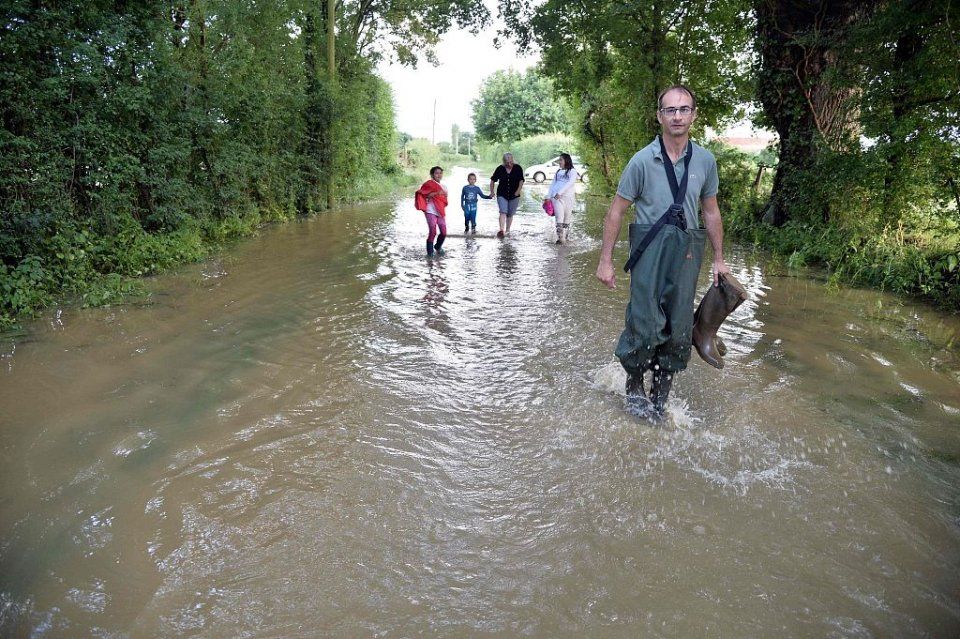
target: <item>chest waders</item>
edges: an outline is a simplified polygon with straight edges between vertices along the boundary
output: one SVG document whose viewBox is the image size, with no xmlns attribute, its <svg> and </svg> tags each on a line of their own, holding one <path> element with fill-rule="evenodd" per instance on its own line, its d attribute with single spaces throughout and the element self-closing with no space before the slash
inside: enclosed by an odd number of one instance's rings
<svg viewBox="0 0 960 639">
<path fill-rule="evenodd" d="M 630 298 L 625 315 L 625 327 L 618 341 L 615 353 L 628 375 L 628 393 L 642 391 L 642 374 L 649 369 L 655 371 L 650 398 L 658 412 L 662 412 L 673 373 L 685 369 L 691 353 L 694 297 L 706 239 L 705 229 L 687 229 L 683 205 L 686 195 L 693 144 L 688 142 L 684 163 L 685 168 L 682 180 L 678 185 L 673 164 L 666 151 L 663 140 L 659 137 L 666 176 L 675 200 L 655 224 L 629 224 L 631 255 L 623 269 L 631 274 Z"/>
</svg>

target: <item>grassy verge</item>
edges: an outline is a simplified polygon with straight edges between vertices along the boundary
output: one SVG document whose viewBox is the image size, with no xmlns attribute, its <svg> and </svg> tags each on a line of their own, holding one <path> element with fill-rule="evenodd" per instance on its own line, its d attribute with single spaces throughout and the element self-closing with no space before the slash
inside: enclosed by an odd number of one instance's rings
<svg viewBox="0 0 960 639">
<path fill-rule="evenodd" d="M 793 220 L 778 228 L 759 221 L 759 212 L 768 198 L 772 171 L 768 171 L 757 188 L 753 186 L 758 164 L 756 158 L 729 148 L 711 147 L 717 157 L 720 180 L 719 198 L 724 217 L 724 226 L 728 236 L 769 251 L 789 267 L 819 266 L 828 268 L 832 282 L 867 286 L 922 298 L 946 310 L 960 311 L 960 221 L 955 210 L 920 209 L 902 214 L 897 221 L 884 224 L 866 221 L 870 216 L 854 212 L 839 221 L 828 223 Z"/>
<path fill-rule="evenodd" d="M 238 239 L 251 236 L 266 224 L 284 222 L 297 216 L 291 210 L 252 210 L 218 220 L 189 218 L 182 227 L 172 231 L 147 233 L 133 217 L 126 218 L 109 234 L 99 234 L 79 222 L 61 223 L 34 254 L 27 255 L 14 268 L 0 263 L 0 332 L 16 329 L 21 320 L 36 316 L 46 308 L 59 303 L 74 303 L 84 307 L 105 306 L 143 295 L 146 291 L 139 278 L 159 273 L 178 265 L 202 260 Z M 400 187 L 414 184 L 414 178 L 401 172 L 372 176 L 359 185 L 352 200 L 357 201 L 387 197 Z"/>
<path fill-rule="evenodd" d="M 725 215 L 725 227 L 731 237 L 754 244 L 769 251 L 792 269 L 812 265 L 827 267 L 832 282 L 863 285 L 925 299 L 946 310 L 960 311 L 960 232 L 945 219 L 941 230 L 917 229 L 901 224 L 896 227 L 887 227 L 875 233 L 866 233 L 858 229 L 846 229 L 813 224 L 790 222 L 778 228 L 756 222 L 751 217 L 734 213 Z"/>
</svg>

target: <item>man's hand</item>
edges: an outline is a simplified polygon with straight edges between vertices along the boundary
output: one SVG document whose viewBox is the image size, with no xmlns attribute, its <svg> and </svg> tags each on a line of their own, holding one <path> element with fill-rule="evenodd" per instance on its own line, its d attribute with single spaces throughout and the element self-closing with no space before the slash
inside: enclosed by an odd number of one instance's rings
<svg viewBox="0 0 960 639">
<path fill-rule="evenodd" d="M 719 274 L 724 273 L 730 273 L 730 269 L 724 260 L 722 259 L 715 259 L 713 262 L 713 282 L 714 286 L 719 286 Z"/>
<path fill-rule="evenodd" d="M 613 249 L 620 231 L 624 215 L 631 202 L 618 194 L 614 198 L 604 218 L 603 236 L 598 266 L 596 272 L 596 277 L 606 286 L 611 289 L 615 289 L 615 272 L 613 264 Z"/>
<path fill-rule="evenodd" d="M 598 265 L 596 272 L 596 277 L 606 286 L 611 289 L 616 289 L 615 270 L 612 261 L 606 260 L 601 260 Z"/>
</svg>

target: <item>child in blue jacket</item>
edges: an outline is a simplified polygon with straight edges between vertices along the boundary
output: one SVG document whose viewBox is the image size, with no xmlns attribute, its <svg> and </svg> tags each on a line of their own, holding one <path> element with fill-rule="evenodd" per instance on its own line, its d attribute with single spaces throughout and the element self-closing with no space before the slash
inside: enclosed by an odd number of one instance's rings
<svg viewBox="0 0 960 639">
<path fill-rule="evenodd" d="M 481 188 L 475 185 L 477 178 L 476 173 L 468 173 L 468 180 L 469 184 L 463 187 L 461 195 L 461 207 L 464 213 L 465 221 L 465 233 L 470 232 L 472 226 L 472 232 L 476 234 L 476 216 L 477 212 L 478 198 L 491 199 L 492 196 L 484 194 Z"/>
</svg>

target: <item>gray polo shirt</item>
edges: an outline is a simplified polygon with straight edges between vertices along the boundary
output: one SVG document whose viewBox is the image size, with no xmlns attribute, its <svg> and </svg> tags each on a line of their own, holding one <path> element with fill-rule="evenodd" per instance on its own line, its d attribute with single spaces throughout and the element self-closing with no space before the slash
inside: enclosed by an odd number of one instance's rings
<svg viewBox="0 0 960 639">
<path fill-rule="evenodd" d="M 663 164 L 663 159 L 659 139 L 655 138 L 652 143 L 639 151 L 632 157 L 621 176 L 616 194 L 634 203 L 637 224 L 654 224 L 673 203 L 673 197 Z M 690 164 L 690 175 L 684 202 L 684 210 L 688 228 L 700 228 L 698 213 L 701 199 L 716 195 L 718 188 L 718 178 L 716 161 L 712 153 L 696 143 L 692 143 L 693 152 Z M 678 183 L 682 180 L 684 172 L 684 159 L 682 155 L 674 166 Z"/>
</svg>

